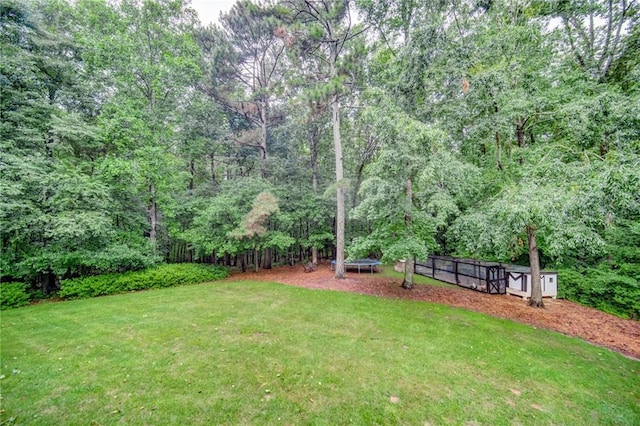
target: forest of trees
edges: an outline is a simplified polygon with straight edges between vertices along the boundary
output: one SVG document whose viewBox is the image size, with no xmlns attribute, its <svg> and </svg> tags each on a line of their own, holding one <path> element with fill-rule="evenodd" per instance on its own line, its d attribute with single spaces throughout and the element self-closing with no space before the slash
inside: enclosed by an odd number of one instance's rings
<svg viewBox="0 0 640 426">
<path fill-rule="evenodd" d="M 329 0 L 238 1 L 215 25 L 203 26 L 187 0 L 0 0 L 0 265 L 3 281 L 23 281 L 44 295 L 54 292 L 62 279 L 143 268 L 162 262 L 200 262 L 269 269 L 273 263 L 337 258 L 336 277 L 344 276 L 343 259 L 372 255 L 387 260 L 423 258 L 430 253 L 460 255 L 529 265 L 529 252 L 537 251 L 542 267 L 559 269 L 561 295 L 621 315 L 640 317 L 640 28 L 640 6 L 636 0 Z"/>
</svg>

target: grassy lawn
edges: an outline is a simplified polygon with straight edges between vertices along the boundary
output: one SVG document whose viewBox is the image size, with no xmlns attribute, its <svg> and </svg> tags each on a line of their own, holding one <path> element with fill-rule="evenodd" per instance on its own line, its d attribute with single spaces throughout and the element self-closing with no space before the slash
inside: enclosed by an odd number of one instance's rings
<svg viewBox="0 0 640 426">
<path fill-rule="evenodd" d="M 222 283 L 189 286 L 60 303 L 45 304 L 1 312 L 1 424 L 99 425 L 118 424 L 205 424 L 293 424 L 522 425 L 539 424 L 586 425 L 640 425 L 640 363 L 563 335 L 479 314 L 432 304 L 252 282 Z"/>
</svg>

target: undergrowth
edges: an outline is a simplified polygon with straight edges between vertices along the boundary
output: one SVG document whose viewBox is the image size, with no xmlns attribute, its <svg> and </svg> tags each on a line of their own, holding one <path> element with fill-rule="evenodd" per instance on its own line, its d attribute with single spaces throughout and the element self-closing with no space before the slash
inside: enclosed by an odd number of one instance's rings
<svg viewBox="0 0 640 426">
<path fill-rule="evenodd" d="M 222 279 L 227 276 L 227 271 L 221 267 L 201 264 L 166 264 L 140 271 L 133 271 L 121 274 L 107 274 L 89 277 L 66 280 L 62 281 L 59 296 L 64 299 L 74 299 L 100 296 L 140 290 L 171 287 L 188 284 L 192 284 Z"/>
</svg>

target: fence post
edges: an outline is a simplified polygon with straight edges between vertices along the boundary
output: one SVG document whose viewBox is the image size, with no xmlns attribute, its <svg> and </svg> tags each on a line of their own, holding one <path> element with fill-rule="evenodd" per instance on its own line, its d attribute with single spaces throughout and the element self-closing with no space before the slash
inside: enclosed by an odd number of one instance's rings
<svg viewBox="0 0 640 426">
<path fill-rule="evenodd" d="M 483 283 L 487 293 L 490 293 L 490 281 L 491 267 L 486 265 L 482 265 L 482 268 L 484 277 L 484 281 Z"/>
<path fill-rule="evenodd" d="M 435 261 L 434 257 L 431 257 L 431 264 L 432 274 L 432 278 L 436 279 L 435 278 Z"/>
</svg>

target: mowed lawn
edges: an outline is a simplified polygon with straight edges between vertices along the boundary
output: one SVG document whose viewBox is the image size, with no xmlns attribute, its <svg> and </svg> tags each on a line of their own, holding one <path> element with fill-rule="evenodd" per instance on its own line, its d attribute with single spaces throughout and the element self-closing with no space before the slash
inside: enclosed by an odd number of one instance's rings
<svg viewBox="0 0 640 426">
<path fill-rule="evenodd" d="M 475 313 L 432 304 L 254 282 L 220 282 L 60 303 L 49 303 L 1 312 L 1 424 L 100 425 L 318 424 L 495 425 L 640 425 L 640 362 L 563 335 Z"/>
</svg>

